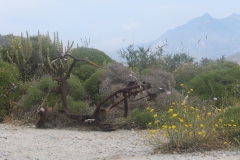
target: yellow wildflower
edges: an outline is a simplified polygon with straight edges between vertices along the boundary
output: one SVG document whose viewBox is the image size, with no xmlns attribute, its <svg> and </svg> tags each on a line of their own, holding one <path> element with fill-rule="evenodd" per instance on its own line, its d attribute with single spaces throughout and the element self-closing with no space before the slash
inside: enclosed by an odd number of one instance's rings
<svg viewBox="0 0 240 160">
<path fill-rule="evenodd" d="M 223 121 L 220 117 L 219 122 L 223 122 Z"/>
<path fill-rule="evenodd" d="M 223 109 L 218 109 L 219 112 L 223 111 L 221 110 Z"/>
<path fill-rule="evenodd" d="M 208 111 L 208 115 L 211 115 L 213 113 L 209 112 Z"/>
<path fill-rule="evenodd" d="M 201 119 L 199 115 L 197 115 L 197 119 L 200 120 Z"/>
<path fill-rule="evenodd" d="M 166 125 L 162 125 L 163 130 L 164 129 L 167 129 L 169 127 Z"/>
<path fill-rule="evenodd" d="M 199 131 L 198 134 L 199 135 L 203 135 L 203 132 Z"/>
<path fill-rule="evenodd" d="M 172 112 L 173 110 L 174 109 L 169 109 L 168 113 L 169 112 Z"/>
<path fill-rule="evenodd" d="M 175 105 L 175 102 L 172 102 L 172 105 Z"/>
<path fill-rule="evenodd" d="M 190 126 L 188 124 L 184 124 L 185 128 L 186 127 Z"/>
<path fill-rule="evenodd" d="M 181 105 L 184 106 L 185 104 L 186 103 L 182 102 Z"/>
<path fill-rule="evenodd" d="M 190 91 L 193 92 L 193 89 L 191 87 Z"/>
<path fill-rule="evenodd" d="M 216 127 L 218 127 L 218 124 L 215 124 Z"/>
<path fill-rule="evenodd" d="M 176 130 L 173 131 L 178 132 L 177 128 Z"/>
<path fill-rule="evenodd" d="M 197 111 L 198 111 L 198 108 L 194 109 Z"/>
<path fill-rule="evenodd" d="M 158 117 L 157 116 L 157 114 L 154 114 L 154 118 Z"/>
<path fill-rule="evenodd" d="M 224 144 L 226 145 L 227 143 L 225 140 Z"/>
<path fill-rule="evenodd" d="M 192 132 L 189 132 L 189 136 L 192 136 Z"/>
<path fill-rule="evenodd" d="M 236 124 L 233 124 L 233 127 L 236 127 Z"/>
<path fill-rule="evenodd" d="M 172 117 L 176 117 L 177 115 L 178 114 L 173 114 Z"/>
<path fill-rule="evenodd" d="M 163 137 L 167 137 L 167 133 L 162 134 L 165 136 Z"/>
<path fill-rule="evenodd" d="M 151 133 L 155 133 L 157 131 L 155 130 L 150 130 Z"/>
<path fill-rule="evenodd" d="M 150 107 L 145 108 L 148 110 L 150 110 Z"/>
<path fill-rule="evenodd" d="M 201 124 L 200 123 L 200 127 L 203 127 L 205 125 Z"/>
<path fill-rule="evenodd" d="M 148 124 L 149 126 L 152 125 L 152 122 L 149 122 Z"/>
<path fill-rule="evenodd" d="M 189 125 L 191 128 L 193 124 L 189 124 Z"/>
<path fill-rule="evenodd" d="M 180 118 L 178 118 L 180 122 L 184 122 L 184 120 Z"/>
<path fill-rule="evenodd" d="M 234 122 L 234 120 L 231 120 L 231 122 Z"/>
<path fill-rule="evenodd" d="M 171 128 L 174 129 L 177 127 L 174 125 L 173 124 Z"/>
<path fill-rule="evenodd" d="M 157 120 L 154 122 L 156 124 L 160 122 L 161 121 Z"/>
<path fill-rule="evenodd" d="M 183 85 L 185 84 L 180 84 L 181 87 L 185 86 Z"/>
<path fill-rule="evenodd" d="M 150 112 L 153 112 L 154 110 L 155 109 L 151 109 Z"/>
<path fill-rule="evenodd" d="M 227 125 L 230 127 L 233 125 L 229 124 Z"/>
</svg>

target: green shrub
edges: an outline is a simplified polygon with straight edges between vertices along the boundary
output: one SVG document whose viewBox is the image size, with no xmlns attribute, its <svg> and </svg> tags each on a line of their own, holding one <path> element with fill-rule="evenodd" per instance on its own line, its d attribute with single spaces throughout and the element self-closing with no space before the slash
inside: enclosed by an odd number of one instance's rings
<svg viewBox="0 0 240 160">
<path fill-rule="evenodd" d="M 11 104 L 9 103 L 17 101 L 21 98 L 22 94 L 26 94 L 25 93 L 28 87 L 28 84 L 26 83 L 19 82 L 19 72 L 15 65 L 10 64 L 6 62 L 3 62 L 0 58 L 0 116 L 1 118 L 2 114 L 7 114 L 8 110 L 9 112 L 11 108 Z"/>
<path fill-rule="evenodd" d="M 220 109 L 217 110 L 221 112 L 220 113 L 215 119 L 214 124 L 215 128 L 218 132 L 219 136 L 220 137 L 226 142 L 230 144 L 238 145 L 239 147 L 240 143 L 240 107 L 238 106 L 231 106 L 233 107 L 229 107 L 224 110 Z"/>
<path fill-rule="evenodd" d="M 200 73 L 201 73 L 201 68 L 197 66 L 191 66 L 184 68 L 180 68 L 180 69 L 174 72 L 173 71 L 174 78 L 176 82 L 176 84 L 175 88 L 179 90 L 181 89 L 180 84 L 185 84 L 187 83 L 196 76 Z"/>
<path fill-rule="evenodd" d="M 38 88 L 31 86 L 33 87 L 31 87 L 28 89 L 26 97 L 24 101 L 24 108 L 28 110 L 34 105 L 41 104 L 43 96 L 42 92 Z"/>
<path fill-rule="evenodd" d="M 141 72 L 142 75 L 148 75 L 152 73 L 152 69 L 150 68 L 145 68 L 147 69 L 143 69 Z"/>
<path fill-rule="evenodd" d="M 79 101 L 77 100 L 83 99 L 84 93 L 84 89 L 79 79 L 77 79 L 79 78 L 75 76 L 71 76 L 68 80 L 67 83 L 68 81 L 68 86 L 69 94 L 73 99 L 75 101 Z"/>
<path fill-rule="evenodd" d="M 92 96 L 96 96 L 94 95 L 98 94 L 99 89 L 99 85 L 102 80 L 104 76 L 107 71 L 102 69 L 100 69 L 98 70 L 87 79 L 84 83 L 85 88 L 88 93 Z"/>
<path fill-rule="evenodd" d="M 79 101 L 74 101 L 74 100 L 71 96 L 67 96 L 67 100 L 68 108 L 69 112 L 74 113 L 86 114 L 88 112 L 89 108 L 89 104 L 87 102 Z"/>
<path fill-rule="evenodd" d="M 213 63 L 205 68 L 204 71 L 196 76 L 187 83 L 188 88 L 194 88 L 194 95 L 198 96 L 203 100 L 213 99 L 214 97 L 218 99 L 216 102 L 217 107 L 218 106 L 224 106 L 233 105 L 233 101 L 232 100 L 233 98 L 237 99 L 240 97 L 240 93 L 236 91 L 239 89 L 235 86 L 239 86 L 240 74 L 239 69 L 240 69 L 238 65 L 231 62 L 215 62 L 217 63 Z"/>
<path fill-rule="evenodd" d="M 107 55 L 103 52 L 99 50 L 92 48 L 80 47 L 78 48 L 72 49 L 70 54 L 79 59 L 86 59 L 86 58 L 91 61 L 101 66 L 105 63 L 113 62 L 113 60 Z M 80 62 L 82 63 L 79 63 L 79 65 L 84 63 Z M 90 64 L 86 62 L 86 63 L 83 64 Z M 77 64 L 76 66 L 78 66 Z"/>
<path fill-rule="evenodd" d="M 26 97 L 24 101 L 24 108 L 28 110 L 29 109 L 34 105 L 39 105 L 41 104 L 44 97 L 48 94 L 52 87 L 57 86 L 57 82 L 53 82 L 50 78 L 46 77 L 45 77 L 35 86 L 31 86 L 28 90 Z M 53 107 L 58 99 L 59 99 L 59 95 L 58 95 L 54 92 L 52 92 L 48 99 L 47 104 L 49 107 Z"/>
<path fill-rule="evenodd" d="M 78 76 L 79 79 L 83 81 L 87 80 L 96 70 L 98 68 L 92 65 L 86 64 L 84 65 L 79 66 L 81 67 L 74 67 L 73 71 L 71 72 L 75 75 Z"/>
<path fill-rule="evenodd" d="M 41 91 L 46 94 L 50 91 L 52 87 L 57 85 L 57 82 L 55 81 L 53 81 L 49 78 L 46 77 L 42 79 L 36 86 L 36 88 L 40 90 Z"/>
<path fill-rule="evenodd" d="M 136 109 L 132 110 L 129 114 L 129 119 L 131 119 L 131 121 L 135 123 L 138 127 L 143 128 L 147 128 L 147 124 L 150 122 L 153 122 L 154 120 L 153 114 L 146 109 L 142 111 L 137 110 L 139 109 Z"/>
</svg>

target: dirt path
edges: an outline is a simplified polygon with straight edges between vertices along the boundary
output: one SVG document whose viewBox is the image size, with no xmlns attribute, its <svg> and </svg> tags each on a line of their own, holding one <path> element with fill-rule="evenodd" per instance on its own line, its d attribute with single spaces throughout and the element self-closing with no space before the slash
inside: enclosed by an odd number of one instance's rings
<svg viewBox="0 0 240 160">
<path fill-rule="evenodd" d="M 240 160 L 240 151 L 216 151 L 204 153 L 178 154 L 153 154 L 153 147 L 146 145 L 144 136 L 147 131 L 137 131 L 121 130 L 112 132 L 92 131 L 85 131 L 74 129 L 40 129 L 24 126 L 15 126 L 3 124 L 0 124 L 0 159 L 12 160 L 16 159 L 20 160 L 25 159 L 37 160 L 56 159 L 76 159 L 87 160 L 110 159 L 108 160 L 117 159 L 126 159 L 139 160 L 137 159 L 146 160 L 144 159 L 152 160 L 156 159 L 183 160 L 187 159 L 192 160 L 202 159 L 206 160 L 219 159 L 223 159 Z"/>
</svg>

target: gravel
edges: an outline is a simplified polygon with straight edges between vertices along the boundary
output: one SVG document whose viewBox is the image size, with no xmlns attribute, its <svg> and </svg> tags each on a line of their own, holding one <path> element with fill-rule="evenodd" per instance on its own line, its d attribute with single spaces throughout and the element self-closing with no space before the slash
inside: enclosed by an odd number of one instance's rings
<svg viewBox="0 0 240 160">
<path fill-rule="evenodd" d="M 157 160 L 161 159 L 176 160 L 216 160 L 223 159 L 240 160 L 240 151 L 236 150 L 230 151 L 214 151 L 201 153 L 171 154 L 154 154 L 154 150 L 152 146 L 148 145 L 145 137 L 148 131 L 142 131 L 120 130 L 111 132 L 93 131 L 86 131 L 78 129 L 37 129 L 33 126 L 17 126 L 6 124 L 0 124 L 0 159 L 7 160 L 16 160 L 14 159 L 23 160 L 27 159 L 34 160 L 57 159 L 61 160 L 70 159 L 93 160 L 111 160 L 115 159 L 122 160 Z"/>
</svg>

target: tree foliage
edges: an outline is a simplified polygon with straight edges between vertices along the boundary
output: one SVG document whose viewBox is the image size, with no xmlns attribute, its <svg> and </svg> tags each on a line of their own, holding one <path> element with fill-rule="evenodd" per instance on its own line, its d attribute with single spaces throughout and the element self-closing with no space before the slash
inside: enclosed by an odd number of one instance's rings
<svg viewBox="0 0 240 160">
<path fill-rule="evenodd" d="M 149 46 L 146 50 L 144 47 L 138 47 L 136 50 L 133 45 L 127 46 L 127 50 L 121 49 L 123 50 L 118 51 L 118 55 L 119 54 L 121 58 L 125 59 L 125 60 L 127 64 L 130 68 L 138 68 L 140 72 L 143 70 L 147 68 L 156 68 L 171 72 L 175 71 L 178 68 L 185 63 L 192 63 L 194 59 L 194 58 L 190 56 L 185 53 L 181 53 L 172 55 L 173 54 L 168 54 L 164 55 L 163 52 L 164 52 L 163 47 L 166 45 L 160 46 L 162 47 L 157 47 L 155 51 L 152 51 L 150 47 Z"/>
</svg>

